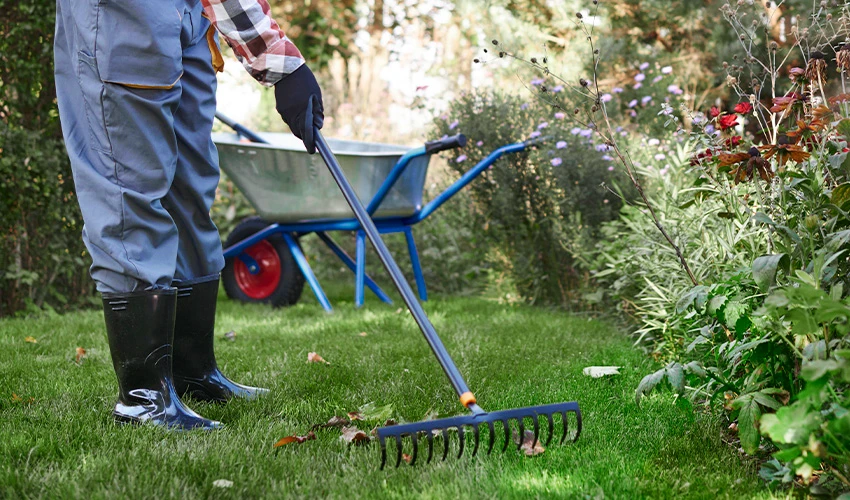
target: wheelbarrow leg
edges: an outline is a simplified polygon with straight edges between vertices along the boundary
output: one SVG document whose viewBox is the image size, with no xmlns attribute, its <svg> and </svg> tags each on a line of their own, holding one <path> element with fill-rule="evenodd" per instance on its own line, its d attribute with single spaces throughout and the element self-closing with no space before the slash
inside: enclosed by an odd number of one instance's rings
<svg viewBox="0 0 850 500">
<path fill-rule="evenodd" d="M 326 232 L 321 231 L 316 233 L 317 235 L 352 272 L 356 272 L 356 264 L 346 252 L 333 240 L 330 237 Z M 383 302 L 389 304 L 393 303 L 392 299 L 366 274 L 364 277 L 366 286 Z"/>
<path fill-rule="evenodd" d="M 404 230 L 411 262 L 417 286 L 419 297 L 421 301 L 427 301 L 427 293 L 426 286 L 414 238 L 410 227 L 406 227 Z"/>
<path fill-rule="evenodd" d="M 359 309 L 364 303 L 365 262 L 366 260 L 366 245 L 365 234 L 362 230 L 356 232 L 356 263 L 355 296 L 355 304 Z"/>
<path fill-rule="evenodd" d="M 299 246 L 293 237 L 288 233 L 281 233 L 299 268 L 313 291 L 318 301 L 327 312 L 332 312 L 332 307 L 330 303 Z"/>
</svg>

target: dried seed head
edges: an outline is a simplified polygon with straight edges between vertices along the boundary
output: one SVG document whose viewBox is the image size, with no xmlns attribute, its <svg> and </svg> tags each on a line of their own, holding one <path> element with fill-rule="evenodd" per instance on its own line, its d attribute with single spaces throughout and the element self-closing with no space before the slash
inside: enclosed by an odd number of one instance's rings
<svg viewBox="0 0 850 500">
<path fill-rule="evenodd" d="M 575 12 L 577 13 L 575 14 L 578 19 L 583 19 L 583 15 L 579 12 Z"/>
<path fill-rule="evenodd" d="M 775 51 L 778 50 L 778 44 L 776 41 L 772 41 L 769 43 L 769 47 L 771 51 Z"/>
<path fill-rule="evenodd" d="M 537 63 L 537 59 L 535 57 L 531 57 L 530 60 L 530 62 L 535 64 Z"/>
<path fill-rule="evenodd" d="M 835 58 L 838 68 L 843 71 L 850 71 L 850 44 L 845 43 L 841 44 L 836 52 L 836 58 Z"/>
<path fill-rule="evenodd" d="M 588 80 L 584 79 L 585 78 L 580 78 L 579 82 L 582 87 L 587 87 L 589 84 Z"/>
<path fill-rule="evenodd" d="M 474 63 L 478 63 L 481 61 L 477 58 L 476 58 L 474 59 L 473 60 Z"/>
<path fill-rule="evenodd" d="M 573 114 L 577 114 L 576 115 L 580 113 L 580 112 L 579 108 L 575 108 L 573 112 L 575 113 Z"/>
<path fill-rule="evenodd" d="M 499 52 L 499 57 L 501 58 L 505 58 L 503 57 L 507 54 L 506 53 L 502 51 L 503 52 Z"/>
<path fill-rule="evenodd" d="M 493 39 L 492 42 L 493 45 L 498 45 L 499 42 L 497 41 L 499 40 Z"/>
</svg>

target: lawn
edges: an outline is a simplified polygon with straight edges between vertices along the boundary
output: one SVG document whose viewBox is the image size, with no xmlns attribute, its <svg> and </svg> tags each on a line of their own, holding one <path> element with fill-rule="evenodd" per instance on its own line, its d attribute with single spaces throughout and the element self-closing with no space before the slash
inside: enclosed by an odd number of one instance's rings
<svg viewBox="0 0 850 500">
<path fill-rule="evenodd" d="M 394 419 L 414 421 L 436 412 L 443 416 L 459 414 L 460 405 L 412 320 L 394 307 L 373 302 L 361 311 L 336 296 L 336 312 L 328 316 L 312 301 L 282 311 L 230 302 L 222 296 L 218 312 L 217 349 L 221 369 L 238 381 L 272 388 L 272 394 L 262 400 L 221 405 L 189 402 L 202 415 L 225 422 L 226 429 L 210 433 L 166 433 L 155 428 L 116 427 L 109 415 L 117 390 L 99 310 L 0 322 L 0 497 L 205 497 L 228 498 L 264 497 L 462 497 L 713 498 L 770 497 L 751 464 L 721 440 L 723 425 L 717 417 L 675 406 L 669 394 L 654 395 L 636 406 L 633 391 L 641 376 L 653 368 L 653 362 L 633 347 L 629 339 L 609 323 L 559 312 L 471 298 L 437 298 L 425 307 L 483 408 L 492 410 L 573 400 L 581 404 L 585 427 L 577 444 L 551 446 L 541 455 L 526 458 L 514 449 L 436 463 L 379 470 L 380 454 L 377 444 L 352 447 L 341 441 L 339 429 L 317 429 L 317 440 L 274 448 L 276 440 L 366 405 L 389 406 Z M 594 380 L 581 374 L 588 365 L 622 365 L 622 376 Z M 310 351 L 318 353 L 331 364 L 306 363 Z M 75 359 L 76 347 L 86 348 L 86 355 L 78 364 Z M 231 487 L 213 486 L 220 478 L 233 482 Z M 223 339 L 228 331 L 236 332 L 234 341 Z M 360 425 L 368 431 L 374 423 Z"/>
</svg>

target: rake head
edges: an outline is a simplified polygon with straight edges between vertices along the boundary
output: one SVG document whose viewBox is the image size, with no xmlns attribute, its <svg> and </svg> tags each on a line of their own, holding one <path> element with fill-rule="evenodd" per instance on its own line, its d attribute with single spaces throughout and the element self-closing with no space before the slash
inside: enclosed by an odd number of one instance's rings
<svg viewBox="0 0 850 500">
<path fill-rule="evenodd" d="M 459 444 L 457 456 L 459 459 L 464 453 L 466 438 L 470 429 L 473 437 L 472 457 L 478 453 L 482 432 L 488 435 L 487 454 L 491 453 L 497 440 L 497 435 L 503 436 L 502 451 L 506 451 L 511 442 L 520 449 L 523 444 L 527 421 L 531 423 L 534 436 L 532 443 L 536 444 L 541 436 L 541 417 L 547 429 L 545 447 L 551 443 L 556 433 L 556 428 L 561 428 L 562 432 L 559 441 L 562 445 L 567 438 L 574 442 L 578 439 L 582 426 L 581 413 L 577 402 L 560 403 L 486 413 L 475 404 L 468 405 L 473 414 L 467 415 L 379 428 L 377 432 L 381 448 L 381 470 L 387 463 L 387 438 L 394 438 L 396 442 L 396 468 L 401 464 L 404 449 L 403 438 L 410 438 L 412 445 L 409 464 L 415 466 L 419 452 L 419 441 L 426 438 L 428 447 L 427 464 L 433 459 L 435 437 L 442 439 L 442 461 L 446 460 L 450 448 L 449 429 L 456 430 Z M 569 428 L 570 414 L 574 416 L 575 430 L 571 432 Z M 512 433 L 514 429 L 518 429 L 519 443 L 514 442 Z M 555 424 L 556 419 L 561 420 L 560 425 Z"/>
</svg>

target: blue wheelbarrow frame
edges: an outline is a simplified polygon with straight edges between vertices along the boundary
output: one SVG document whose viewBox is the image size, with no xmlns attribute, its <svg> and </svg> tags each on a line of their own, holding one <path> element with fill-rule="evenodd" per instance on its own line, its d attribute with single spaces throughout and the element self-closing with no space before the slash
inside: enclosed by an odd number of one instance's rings
<svg viewBox="0 0 850 500">
<path fill-rule="evenodd" d="M 318 301 L 327 312 L 332 311 L 332 307 L 298 243 L 298 238 L 314 232 L 355 275 L 355 306 L 361 308 L 365 299 L 364 295 L 366 286 L 383 302 L 392 304 L 392 300 L 365 271 L 366 261 L 366 234 L 361 224 L 353 217 L 349 219 L 319 220 L 291 223 L 270 223 L 267 227 L 224 249 L 224 259 L 236 258 L 243 262 L 251 274 L 259 274 L 260 266 L 245 250 L 274 235 L 279 235 L 283 238 L 295 261 Z M 492 152 L 432 200 L 410 216 L 378 218 L 372 219 L 381 234 L 404 233 L 420 300 L 427 301 L 427 290 L 413 234 L 413 226 L 426 219 L 445 203 L 504 155 L 523 151 L 538 141 L 531 140 L 502 146 Z M 412 160 L 415 158 L 466 145 L 466 138 L 460 134 L 412 149 L 400 157 L 367 206 L 367 213 L 372 217 Z M 327 233 L 331 231 L 354 231 L 356 235 L 356 254 L 353 260 Z M 217 112 L 216 117 L 231 128 L 240 136 L 252 142 L 268 144 L 261 136 Z"/>
</svg>

